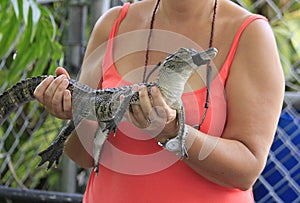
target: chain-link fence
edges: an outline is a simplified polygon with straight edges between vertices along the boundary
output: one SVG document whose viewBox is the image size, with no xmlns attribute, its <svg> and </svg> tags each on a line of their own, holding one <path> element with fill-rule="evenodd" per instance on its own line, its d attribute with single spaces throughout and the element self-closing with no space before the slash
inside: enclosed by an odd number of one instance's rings
<svg viewBox="0 0 300 203">
<path fill-rule="evenodd" d="M 300 202 L 300 149 L 300 115 L 298 110 L 294 108 L 292 102 L 287 105 L 283 110 L 275 137 L 267 163 L 267 164 L 261 176 L 255 185 L 254 190 L 257 202 L 263 203 L 267 202 L 286 203 L 296 203 Z"/>
<path fill-rule="evenodd" d="M 31 104 L 25 105 L 17 109 L 17 111 L 10 116 L 2 125 L 0 129 L 0 185 L 12 187 L 46 189 L 49 187 L 55 186 L 47 181 L 48 177 L 53 175 L 59 177 L 61 172 L 61 168 L 56 168 L 50 171 L 46 171 L 45 168 L 37 168 L 38 160 L 39 162 L 38 153 L 48 145 L 58 133 L 62 123 L 61 121 L 50 116 L 48 114 L 37 102 L 32 102 Z M 1 93 L 6 88 L 4 84 L 1 88 Z M 2 59 L 0 63 L 5 63 Z"/>
<path fill-rule="evenodd" d="M 60 164 L 56 167 L 46 171 L 46 165 L 41 167 L 37 167 L 40 160 L 38 153 L 47 148 L 58 134 L 63 124 L 63 121 L 50 116 L 40 104 L 35 101 L 18 108 L 0 127 L 0 185 L 7 187 L 27 189 L 39 189 L 57 191 L 82 192 L 86 183 L 80 178 L 76 179 L 76 173 L 81 177 L 86 174 L 83 170 L 75 168 L 75 172 L 71 173 L 70 160 L 63 157 Z M 58 27 L 53 26 L 55 15 L 49 15 L 50 9 L 55 10 L 55 6 L 66 5 L 70 5 L 62 1 L 42 1 L 41 3 L 45 4 L 43 9 L 38 8 L 34 1 L 14 1 L 14 4 L 8 0 L 0 3 L 1 20 L 10 13 L 16 14 L 12 11 L 12 6 L 7 6 L 12 4 L 15 12 L 19 8 L 23 10 L 23 15 L 26 15 L 26 7 L 29 14 L 27 22 L 30 21 L 27 25 L 31 23 L 30 19 L 33 14 L 40 17 L 39 22 L 48 29 L 48 33 L 54 40 L 55 34 L 62 32 L 66 23 L 66 19 L 60 16 L 62 11 L 65 18 L 68 14 L 67 7 L 64 9 L 56 9 L 55 14 L 60 17 L 57 21 Z M 30 58 L 30 63 L 26 64 L 22 63 L 13 70 L 12 65 L 16 59 L 20 59 L 23 55 L 18 51 L 23 47 L 15 39 L 10 41 L 3 30 L 0 30 L 0 41 L 6 40 L 10 46 L 8 50 L 4 55 L 0 57 L 0 92 L 1 93 L 12 84 L 11 80 L 6 80 L 4 76 L 13 77 L 23 79 L 30 76 L 36 70 L 39 64 L 37 59 L 33 59 L 28 57 L 23 57 L 23 62 Z M 47 50 L 51 50 L 55 53 L 49 53 L 57 56 L 56 58 L 51 56 L 45 57 L 43 71 L 40 67 L 41 72 L 46 73 L 51 64 L 58 65 L 56 60 L 62 52 L 60 48 L 59 50 L 49 48 L 46 43 L 51 40 L 32 40 L 30 37 L 26 39 L 31 34 L 21 35 L 24 33 L 31 33 L 31 26 L 27 29 L 24 28 L 26 23 L 20 23 L 23 30 L 19 30 L 17 36 L 20 41 L 39 41 L 40 45 L 35 52 L 41 52 L 40 49 Z M 71 38 L 78 41 L 71 41 L 78 44 L 71 49 L 80 50 L 84 43 L 79 34 L 75 33 L 77 38 Z M 75 6 L 80 7 L 76 11 L 80 11 L 85 9 L 87 5 L 80 2 L 76 5 L 73 0 L 71 6 L 73 11 Z M 64 60 L 70 63 L 75 61 L 75 57 Z M 25 49 L 34 50 L 29 42 Z M 16 21 L 23 17 L 17 14 L 18 18 L 10 17 Z M 72 184 L 69 180 L 68 175 L 72 175 Z M 58 42 L 53 40 L 52 44 L 56 44 L 59 49 Z M 28 67 L 28 70 L 20 71 L 24 67 Z M 87 28 L 81 26 L 82 31 Z M 80 20 L 85 18 L 79 15 Z M 68 49 L 69 43 L 64 46 Z M 8 11 L 3 8 L 11 9 Z M 41 35 L 46 34 L 38 32 Z M 76 17 L 71 19 L 77 20 Z M 46 23 L 50 22 L 50 26 Z M 40 26 L 36 23 L 36 27 Z M 78 54 L 78 58 L 82 55 Z M 0 190 L 4 189 L 1 186 Z"/>
<path fill-rule="evenodd" d="M 299 79 L 300 57 L 300 4 L 299 0 L 265 0 L 247 1 L 237 0 L 238 3 L 251 11 L 265 15 L 269 20 L 274 32 L 277 42 L 282 64 L 284 69 L 287 81 L 286 84 L 286 95 L 285 102 L 278 126 L 265 169 L 254 186 L 254 193 L 256 202 L 263 203 L 269 202 L 284 203 L 299 203 L 300 201 L 300 148 L 300 119 L 299 115 L 300 109 Z"/>
<path fill-rule="evenodd" d="M 36 102 L 33 102 L 20 108 L 4 122 L 0 129 L 0 185 L 11 187 L 52 190 L 60 190 L 62 170 L 66 170 L 62 164 L 47 171 L 45 167 L 37 168 L 39 160 L 38 153 L 47 147 L 58 133 L 62 125 L 62 121 L 49 116 L 45 110 Z M 300 154 L 299 150 L 300 144 L 300 129 L 298 101 L 294 102 L 288 102 L 283 109 L 282 115 L 271 151 L 269 157 L 266 168 L 256 184 L 254 188 L 255 196 L 257 202 L 300 202 Z M 300 79 L 299 75 L 300 61 L 300 0 L 236 0 L 237 3 L 253 12 L 262 14 L 268 17 L 274 31 L 276 37 L 281 58 L 287 80 L 287 90 L 297 92 L 299 88 Z M 81 169 L 77 169 L 76 184 L 76 192 L 82 192 L 86 184 L 87 171 Z M 8 69 L 5 66 L 5 61 L 1 58 L 0 65 L 1 69 Z M 5 82 L 0 88 L 0 93 L 9 87 Z M 111 1 L 111 5 L 121 4 L 123 1 Z"/>
</svg>

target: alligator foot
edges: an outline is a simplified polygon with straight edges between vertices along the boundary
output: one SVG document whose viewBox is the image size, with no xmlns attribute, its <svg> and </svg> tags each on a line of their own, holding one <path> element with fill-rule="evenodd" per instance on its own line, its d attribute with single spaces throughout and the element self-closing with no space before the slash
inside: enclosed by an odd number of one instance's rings
<svg viewBox="0 0 300 203">
<path fill-rule="evenodd" d="M 71 120 L 69 120 L 63 128 L 57 137 L 51 144 L 48 148 L 38 154 L 42 159 L 39 164 L 38 166 L 40 166 L 44 164 L 44 163 L 48 161 L 49 163 L 47 169 L 51 168 L 51 167 L 55 161 L 57 166 L 58 165 L 60 156 L 62 155 L 64 147 L 64 144 L 69 135 L 70 135 L 75 128 L 74 122 Z"/>
<path fill-rule="evenodd" d="M 46 149 L 38 154 L 42 159 L 38 165 L 38 167 L 42 166 L 44 163 L 48 161 L 49 163 L 47 167 L 47 169 L 51 168 L 54 162 L 58 165 L 60 156 L 62 155 L 63 151 L 64 143 L 60 143 L 62 144 L 53 144 L 51 145 Z"/>
<path fill-rule="evenodd" d="M 103 130 L 101 126 L 101 124 L 97 129 L 95 133 L 94 140 L 93 159 L 94 157 L 94 170 L 98 176 L 99 168 L 99 162 L 101 155 L 102 150 L 104 143 L 107 138 L 109 134 L 109 131 L 107 130 Z"/>
</svg>

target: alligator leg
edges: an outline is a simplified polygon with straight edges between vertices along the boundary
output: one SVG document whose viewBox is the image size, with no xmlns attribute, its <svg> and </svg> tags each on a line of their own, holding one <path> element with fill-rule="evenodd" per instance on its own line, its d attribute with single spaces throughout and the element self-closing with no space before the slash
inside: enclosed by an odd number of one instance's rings
<svg viewBox="0 0 300 203">
<path fill-rule="evenodd" d="M 188 130 L 185 127 L 185 118 L 184 107 L 182 103 L 181 103 L 178 108 L 177 111 L 178 120 L 179 128 L 178 134 L 180 135 L 180 139 L 181 149 L 180 154 L 178 154 L 181 158 L 182 160 L 184 157 L 188 157 L 188 155 L 186 147 L 184 141 L 184 137 L 186 133 L 185 131 Z"/>
<path fill-rule="evenodd" d="M 130 89 L 129 93 L 125 93 L 122 99 L 120 99 L 120 104 L 117 110 L 115 116 L 110 120 L 105 122 L 107 122 L 106 128 L 103 130 L 108 130 L 109 134 L 113 131 L 114 131 L 114 136 L 116 133 L 116 129 L 119 124 L 123 118 L 125 113 L 127 110 L 130 104 L 131 99 L 135 93 L 135 91 L 131 90 Z"/>
<path fill-rule="evenodd" d="M 63 152 L 64 144 L 69 135 L 70 135 L 75 128 L 74 122 L 71 119 L 70 122 L 69 120 L 65 126 L 64 126 L 59 134 L 56 139 L 52 142 L 48 148 L 38 154 L 42 159 L 41 160 L 38 166 L 40 166 L 44 164 L 44 163 L 48 161 L 49 163 L 47 169 L 51 168 L 51 167 L 55 161 L 57 166 L 58 162 L 59 164 L 59 159 Z"/>
<path fill-rule="evenodd" d="M 98 175 L 99 169 L 99 161 L 101 157 L 102 148 L 105 141 L 113 130 L 115 135 L 117 127 L 123 118 L 125 113 L 128 108 L 129 104 L 130 106 L 130 101 L 132 97 L 135 93 L 135 91 L 131 90 L 130 89 L 129 93 L 125 93 L 123 99 L 121 99 L 120 104 L 115 115 L 111 120 L 103 122 L 99 122 L 99 126 L 96 131 L 95 133 L 94 140 L 94 147 L 93 152 L 94 150 L 94 157 L 93 155 L 94 161 L 94 170 Z M 105 127 L 102 126 L 105 125 Z"/>
<path fill-rule="evenodd" d="M 107 130 L 103 130 L 103 129 L 100 125 L 95 132 L 94 141 L 93 157 L 94 159 L 94 170 L 98 176 L 99 168 L 99 162 L 101 155 L 102 149 L 105 141 L 109 135 L 109 131 Z"/>
</svg>

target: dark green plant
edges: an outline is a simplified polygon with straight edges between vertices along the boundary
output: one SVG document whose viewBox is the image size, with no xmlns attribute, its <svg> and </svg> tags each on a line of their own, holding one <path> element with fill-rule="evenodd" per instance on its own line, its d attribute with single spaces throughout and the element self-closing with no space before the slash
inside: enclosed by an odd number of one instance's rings
<svg viewBox="0 0 300 203">
<path fill-rule="evenodd" d="M 277 43 L 282 65 L 287 83 L 293 86 L 292 90 L 293 89 L 298 90 L 300 86 L 299 87 L 299 82 L 297 79 L 300 68 L 300 5 L 299 1 L 283 0 L 274 0 L 269 2 L 265 1 L 247 0 L 236 0 L 236 2 L 252 12 L 261 14 L 267 17 L 273 30 Z"/>
<path fill-rule="evenodd" d="M 63 55 L 62 45 L 58 41 L 59 34 L 56 24 L 52 15 L 47 8 L 39 5 L 32 0 L 3 0 L 0 5 L 1 9 L 0 16 L 0 57 L 2 61 L 6 61 L 3 65 L 7 68 L 0 68 L 0 77 L 5 77 L 10 84 L 14 83 L 21 78 L 25 72 L 28 76 L 37 75 L 49 72 L 52 73 L 56 66 L 62 63 Z M 0 84 L 2 85 L 3 81 Z"/>
<path fill-rule="evenodd" d="M 37 75 L 48 74 L 54 74 L 55 68 L 63 63 L 64 52 L 60 40 L 61 35 L 56 23 L 56 19 L 48 8 L 37 3 L 33 0 L 0 0 L 0 79 L 0 92 L 23 78 Z M 57 134 L 61 125 L 61 121 L 45 114 L 43 108 L 35 102 L 24 106 L 21 114 L 13 114 L 0 128 L 0 184 L 6 184 L 9 180 L 9 186 L 16 187 L 21 187 L 47 189 L 53 190 L 57 189 L 59 170 L 52 170 L 47 172 L 44 168 L 36 168 L 40 159 L 35 155 L 47 146 Z M 10 121 L 15 121 L 12 129 L 10 125 Z M 9 135 L 5 134 L 9 131 Z"/>
</svg>

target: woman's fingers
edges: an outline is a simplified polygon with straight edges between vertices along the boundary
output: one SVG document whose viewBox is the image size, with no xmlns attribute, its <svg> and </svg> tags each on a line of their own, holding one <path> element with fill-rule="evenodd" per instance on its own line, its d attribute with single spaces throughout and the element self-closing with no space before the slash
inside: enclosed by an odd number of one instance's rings
<svg viewBox="0 0 300 203">
<path fill-rule="evenodd" d="M 64 92 L 63 101 L 63 110 L 67 118 L 71 118 L 72 116 L 72 101 L 71 92 L 69 90 L 65 90 Z"/>
<path fill-rule="evenodd" d="M 58 68 L 57 73 L 62 75 L 60 75 L 54 79 L 54 77 L 50 76 L 41 82 L 37 87 L 34 92 L 34 95 L 38 101 L 42 103 L 49 113 L 59 118 L 66 119 L 70 119 L 72 115 L 71 92 L 67 90 L 69 83 L 68 79 L 67 78 L 68 75 L 64 68 Z"/>
<path fill-rule="evenodd" d="M 60 75 L 62 76 L 57 77 L 47 88 L 44 93 L 44 104 L 49 111 L 53 113 L 57 113 L 62 112 L 63 91 L 65 90 L 67 86 L 64 80 L 67 77 L 64 75 Z"/>
<path fill-rule="evenodd" d="M 143 114 L 147 121 L 150 119 L 150 112 L 151 112 L 153 107 L 148 94 L 148 90 L 146 86 L 143 86 L 139 92 L 140 104 L 140 106 L 142 110 Z"/>
<path fill-rule="evenodd" d="M 178 130 L 176 115 L 176 110 L 170 108 L 164 99 L 162 95 L 157 87 L 152 87 L 151 90 L 152 102 L 148 94 L 148 89 L 145 87 L 140 87 L 139 94 L 140 104 L 132 104 L 130 110 L 126 114 L 127 119 L 137 127 L 145 130 L 146 132 L 160 141 L 166 141 L 170 137 L 174 137 Z"/>
<path fill-rule="evenodd" d="M 129 110 L 126 114 L 127 119 L 129 119 L 136 127 L 140 128 L 144 128 L 148 127 L 150 123 L 149 116 L 149 111 L 150 113 L 152 107 L 151 102 L 149 98 L 147 88 L 144 86 L 142 86 L 134 85 L 133 89 L 139 93 L 139 100 L 140 100 L 139 104 L 131 104 Z"/>
<path fill-rule="evenodd" d="M 132 104 L 131 107 L 132 113 L 130 113 L 130 117 L 132 120 L 134 125 L 135 125 L 140 128 L 145 128 L 149 126 L 149 121 L 148 117 L 146 117 L 145 118 L 144 113 L 140 105 L 134 104 Z"/>
<path fill-rule="evenodd" d="M 62 68 L 64 67 L 59 67 L 55 70 L 57 71 L 55 71 L 57 76 L 64 75 L 68 78 L 70 78 L 69 74 L 66 69 Z"/>
<path fill-rule="evenodd" d="M 173 109 L 169 107 L 158 88 L 159 87 L 152 87 L 151 90 L 151 95 L 153 99 L 153 104 L 155 108 L 160 109 L 156 111 L 158 115 L 158 116 L 162 117 L 166 117 L 166 123 L 168 123 L 176 119 L 176 110 Z"/>
</svg>

